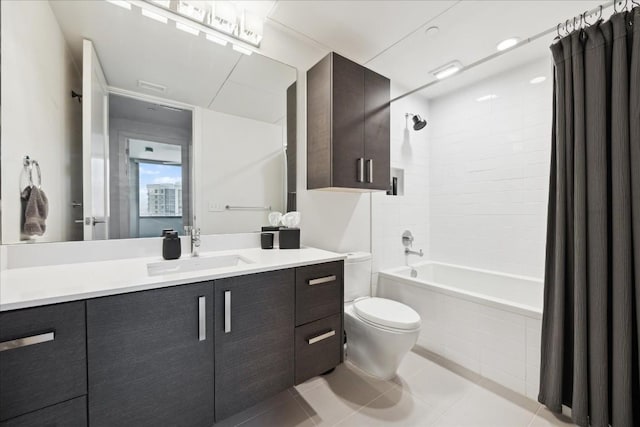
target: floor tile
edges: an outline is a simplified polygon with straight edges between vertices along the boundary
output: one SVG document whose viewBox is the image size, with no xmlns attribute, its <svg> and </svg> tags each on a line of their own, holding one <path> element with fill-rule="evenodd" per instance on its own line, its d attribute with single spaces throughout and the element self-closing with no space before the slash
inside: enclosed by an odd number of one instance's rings
<svg viewBox="0 0 640 427">
<path fill-rule="evenodd" d="M 434 362 L 423 358 L 423 369 L 415 375 L 410 375 L 406 376 L 399 374 L 397 380 L 401 386 L 420 399 L 433 407 L 436 412 L 443 413 L 461 399 L 475 387 L 475 383 L 463 377 L 448 370 Z"/>
<path fill-rule="evenodd" d="M 288 389 L 253 406 L 239 413 L 233 415 L 219 422 L 215 423 L 214 427 L 231 427 L 236 426 L 250 419 L 263 413 L 278 407 L 290 401 L 293 401 L 293 397 Z"/>
<path fill-rule="evenodd" d="M 324 376 L 322 383 L 309 389 L 296 390 L 301 394 L 296 399 L 309 414 L 316 424 L 330 426 L 342 420 L 395 386 L 395 383 L 380 381 L 370 377 L 348 364 L 342 364 L 331 374 Z"/>
<path fill-rule="evenodd" d="M 394 388 L 367 405 L 338 424 L 339 426 L 350 427 L 401 426 L 405 427 L 422 426 L 430 426 L 438 418 L 439 414 L 429 405 L 416 398 L 407 391 L 401 388 Z"/>
<path fill-rule="evenodd" d="M 301 406 L 297 403 L 296 399 L 292 398 L 287 400 L 282 404 L 258 415 L 239 425 L 245 427 L 311 427 L 315 425 L 313 421 Z"/>
<path fill-rule="evenodd" d="M 543 406 L 541 406 L 532 421 L 529 427 L 566 427 L 575 426 L 569 417 L 562 415 L 556 415 Z"/>
<path fill-rule="evenodd" d="M 441 418 L 436 421 L 434 427 L 527 427 L 533 418 L 539 406 L 536 402 L 491 382 L 483 381 L 480 385 L 475 385 L 467 394 L 444 413 Z"/>
</svg>

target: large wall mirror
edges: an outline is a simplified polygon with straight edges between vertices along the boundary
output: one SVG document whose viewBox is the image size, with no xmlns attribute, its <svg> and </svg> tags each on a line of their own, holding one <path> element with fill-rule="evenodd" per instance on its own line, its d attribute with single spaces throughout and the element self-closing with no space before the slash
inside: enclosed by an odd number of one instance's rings
<svg viewBox="0 0 640 427">
<path fill-rule="evenodd" d="M 185 226 L 196 225 L 204 234 L 258 232 L 271 211 L 295 210 L 295 113 L 296 69 L 231 43 L 224 45 L 206 27 L 170 14 L 178 6 L 214 3 L 170 0 L 159 9 L 153 2 L 81 1 L 74 0 L 30 1 L 10 0 L 1 2 L 1 141 L 0 150 L 1 238 L 2 244 L 128 238 L 160 236 L 167 227 L 182 232 Z M 46 221 L 42 222 L 42 211 L 48 210 Z"/>
</svg>

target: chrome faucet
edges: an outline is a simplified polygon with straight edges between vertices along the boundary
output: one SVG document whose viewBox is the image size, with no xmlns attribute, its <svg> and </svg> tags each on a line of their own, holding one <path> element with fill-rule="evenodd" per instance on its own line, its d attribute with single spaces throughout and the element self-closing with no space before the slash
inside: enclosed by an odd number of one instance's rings
<svg viewBox="0 0 640 427">
<path fill-rule="evenodd" d="M 189 235 L 190 239 L 191 257 L 198 257 L 200 248 L 201 240 L 200 236 L 201 234 L 199 227 L 185 226 L 185 235 Z"/>
<path fill-rule="evenodd" d="M 411 255 L 416 255 L 422 257 L 424 254 L 422 249 L 418 250 L 420 251 L 415 251 L 411 250 L 407 247 L 404 252 L 406 256 Z"/>
<path fill-rule="evenodd" d="M 411 250 L 410 247 L 411 247 L 414 240 L 414 238 L 412 234 L 409 230 L 407 230 L 403 233 L 402 238 L 402 242 L 405 247 L 404 254 L 405 252 L 405 256 L 412 255 L 416 255 L 422 257 L 424 254 L 422 248 L 418 251 Z"/>
</svg>

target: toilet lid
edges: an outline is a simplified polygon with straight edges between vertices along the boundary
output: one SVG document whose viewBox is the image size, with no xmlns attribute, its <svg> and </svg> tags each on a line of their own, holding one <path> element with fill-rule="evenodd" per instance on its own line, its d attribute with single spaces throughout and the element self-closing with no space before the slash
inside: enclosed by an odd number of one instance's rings
<svg viewBox="0 0 640 427">
<path fill-rule="evenodd" d="M 411 308 L 399 302 L 387 299 L 373 297 L 371 298 L 365 298 L 358 300 L 354 303 L 354 310 L 357 315 L 366 320 L 377 325 L 406 330 L 411 330 L 419 328 L 421 324 L 421 319 L 418 313 Z"/>
</svg>

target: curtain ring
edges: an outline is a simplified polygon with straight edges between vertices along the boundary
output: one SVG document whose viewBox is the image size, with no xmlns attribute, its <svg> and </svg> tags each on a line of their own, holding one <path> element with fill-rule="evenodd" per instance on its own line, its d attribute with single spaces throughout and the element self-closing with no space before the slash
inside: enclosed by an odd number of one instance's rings
<svg viewBox="0 0 640 427">
<path fill-rule="evenodd" d="M 627 8 L 627 0 L 624 0 L 624 3 L 623 5 L 622 4 L 623 2 L 618 0 L 616 0 L 613 5 L 614 7 L 614 11 L 615 13 L 619 13 L 623 11 Z M 619 11 L 617 8 L 617 5 L 620 4 L 623 6 L 622 7 L 623 8 Z"/>
<path fill-rule="evenodd" d="M 560 33 L 560 29 L 561 23 L 558 23 L 557 26 L 557 38 L 560 39 L 561 37 Z"/>
</svg>

